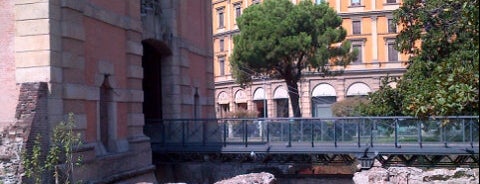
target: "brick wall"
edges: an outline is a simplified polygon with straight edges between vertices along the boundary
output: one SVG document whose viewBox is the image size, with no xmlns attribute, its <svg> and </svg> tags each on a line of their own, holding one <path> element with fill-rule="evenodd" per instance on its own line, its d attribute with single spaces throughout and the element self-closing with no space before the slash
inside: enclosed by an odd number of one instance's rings
<svg viewBox="0 0 480 184">
<path fill-rule="evenodd" d="M 21 160 L 20 158 L 23 148 L 30 148 L 33 144 L 33 139 L 37 134 L 42 133 L 42 142 L 43 150 L 48 150 L 46 149 L 48 142 L 49 134 L 47 122 L 47 111 L 46 113 L 48 88 L 46 83 L 22 83 L 20 89 L 20 93 L 15 115 L 17 119 L 15 123 L 9 125 L 0 131 L 0 168 L 5 168 L 0 170 L 0 183 L 19 183 L 21 171 L 19 168 Z"/>
</svg>

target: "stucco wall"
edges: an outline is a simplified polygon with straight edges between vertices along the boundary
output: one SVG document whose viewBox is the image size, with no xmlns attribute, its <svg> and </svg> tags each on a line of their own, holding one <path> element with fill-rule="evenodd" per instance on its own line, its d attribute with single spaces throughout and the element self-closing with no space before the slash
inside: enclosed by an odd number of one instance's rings
<svg viewBox="0 0 480 184">
<path fill-rule="evenodd" d="M 0 113 L 0 129 L 14 122 L 15 108 L 18 98 L 18 92 L 15 80 L 15 72 L 14 37 L 15 33 L 14 20 L 14 1 L 2 0 L 0 3 L 0 24 L 1 22 L 0 31 L 0 85 L 1 83 L 0 92 L 0 104 L 1 108 Z"/>
</svg>

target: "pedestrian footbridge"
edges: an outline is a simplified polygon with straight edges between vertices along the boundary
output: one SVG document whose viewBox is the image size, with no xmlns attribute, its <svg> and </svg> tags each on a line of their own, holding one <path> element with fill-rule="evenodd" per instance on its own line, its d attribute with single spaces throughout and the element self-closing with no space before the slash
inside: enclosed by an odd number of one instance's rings
<svg viewBox="0 0 480 184">
<path fill-rule="evenodd" d="M 220 162 L 252 162 L 309 163 L 331 165 L 349 165 L 358 161 L 364 169 L 369 169 L 375 159 L 385 166 L 448 167 L 479 167 L 479 116 L 456 116 L 454 117 L 440 117 L 425 119 L 418 119 L 410 117 L 346 117 L 340 118 L 273 118 L 239 119 L 154 119 L 146 120 L 145 133 L 151 138 L 154 161 L 158 163 L 193 162 L 215 161 Z"/>
</svg>

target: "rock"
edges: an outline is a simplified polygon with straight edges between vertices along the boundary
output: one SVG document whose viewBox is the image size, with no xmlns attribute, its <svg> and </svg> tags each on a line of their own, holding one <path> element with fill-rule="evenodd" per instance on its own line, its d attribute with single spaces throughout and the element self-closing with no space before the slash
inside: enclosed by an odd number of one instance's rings
<svg viewBox="0 0 480 184">
<path fill-rule="evenodd" d="M 273 174 L 268 173 L 264 172 L 260 172 L 262 173 L 252 173 L 243 175 L 239 175 L 232 178 L 216 182 L 215 184 L 276 184 L 276 180 Z"/>
<path fill-rule="evenodd" d="M 390 184 L 403 183 L 417 184 L 424 183 L 447 184 L 455 183 L 474 184 L 478 184 L 479 176 L 479 169 L 477 168 L 473 169 L 467 168 L 445 169 L 447 168 L 430 169 L 428 170 L 419 168 L 411 167 L 390 167 L 387 169 L 379 167 L 374 167 L 369 170 L 358 172 L 354 174 L 353 181 L 356 183 Z"/>
</svg>

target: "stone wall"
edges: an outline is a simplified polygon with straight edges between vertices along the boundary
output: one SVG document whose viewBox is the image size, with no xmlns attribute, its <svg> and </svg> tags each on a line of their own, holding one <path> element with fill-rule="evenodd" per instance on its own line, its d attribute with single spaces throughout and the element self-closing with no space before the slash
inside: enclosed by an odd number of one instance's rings
<svg viewBox="0 0 480 184">
<path fill-rule="evenodd" d="M 48 129 L 46 111 L 48 88 L 46 83 L 36 82 L 38 83 L 23 83 L 20 87 L 20 93 L 16 110 L 15 116 L 17 120 L 5 128 L 0 133 L 0 168 L 4 168 L 0 170 L 0 182 L 7 183 L 17 183 L 21 182 L 20 176 L 22 171 L 20 167 L 22 151 L 25 148 L 29 148 L 33 145 L 33 140 L 36 134 L 42 133 L 42 143 L 45 149 L 48 143 Z"/>
</svg>

